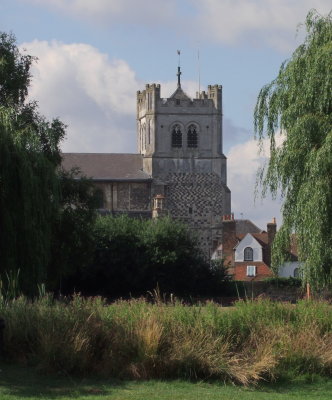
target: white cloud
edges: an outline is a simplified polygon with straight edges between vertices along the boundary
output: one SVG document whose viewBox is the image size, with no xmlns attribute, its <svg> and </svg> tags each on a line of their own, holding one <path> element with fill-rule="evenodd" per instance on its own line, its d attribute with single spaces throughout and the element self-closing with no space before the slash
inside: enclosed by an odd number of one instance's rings
<svg viewBox="0 0 332 400">
<path fill-rule="evenodd" d="M 23 0 L 23 1 L 55 9 L 67 14 L 86 19 L 93 22 L 109 24 L 116 22 L 125 22 L 130 23 L 145 24 L 154 26 L 162 21 L 167 22 L 176 14 L 176 0 L 146 0 L 142 2 L 134 0 L 46 0 Z"/>
<path fill-rule="evenodd" d="M 33 79 L 29 93 L 30 99 L 39 101 L 40 112 L 48 118 L 58 117 L 68 126 L 66 139 L 61 147 L 64 152 L 136 152 L 136 91 L 144 89 L 145 84 L 137 78 L 132 68 L 123 60 L 112 60 L 92 46 L 85 44 L 65 44 L 58 42 L 34 41 L 29 43 L 24 43 L 21 47 L 27 49 L 28 53 L 38 57 L 38 61 L 32 68 Z M 162 96 L 167 97 L 176 89 L 176 81 L 170 82 L 161 82 Z M 189 95 L 193 95 L 196 89 L 197 83 L 185 80 L 182 85 Z"/>
<path fill-rule="evenodd" d="M 133 24 L 146 27 L 170 29 L 179 33 L 184 37 L 197 40 L 204 38 L 216 42 L 229 44 L 244 43 L 256 46 L 267 45 L 282 51 L 287 51 L 294 48 L 296 28 L 298 24 L 303 22 L 309 10 L 315 8 L 322 14 L 327 14 L 331 9 L 331 0 L 325 0 L 187 0 L 148 0 L 142 1 L 128 0 L 49 0 L 20 0 L 58 10 L 65 14 L 84 19 L 92 23 L 98 24 L 102 23 L 108 26 L 115 24 Z"/>
<path fill-rule="evenodd" d="M 249 40 L 254 44 L 263 43 L 267 44 L 280 50 L 288 50 L 294 47 L 294 41 L 297 24 L 304 22 L 309 9 L 316 8 L 321 14 L 327 14 L 331 9 L 331 4 L 330 0 L 303 0 L 299 1 L 289 0 L 192 0 L 196 5 L 198 9 L 198 19 L 206 34 L 211 38 L 219 42 L 232 44 L 240 41 Z"/>
<path fill-rule="evenodd" d="M 264 156 L 258 154 L 258 144 L 256 140 L 252 139 L 241 144 L 239 144 L 231 148 L 228 154 L 228 185 L 232 194 L 232 210 L 235 214 L 236 218 L 243 218 L 251 220 L 262 229 L 266 229 L 266 223 L 271 221 L 272 217 L 276 217 L 279 225 L 281 224 L 280 201 L 272 201 L 269 196 L 262 200 L 259 194 L 255 201 L 255 188 L 257 171 L 264 163 L 268 159 Z M 269 144 L 266 139 L 264 142 L 264 154 L 269 155 Z"/>
<path fill-rule="evenodd" d="M 41 113 L 49 118 L 58 117 L 68 125 L 67 138 L 63 145 L 63 151 L 97 151 L 104 152 L 135 151 L 135 97 L 137 88 L 141 86 L 130 66 L 124 60 L 111 60 L 92 46 L 84 44 L 63 44 L 55 41 L 51 43 L 36 41 L 34 42 L 21 44 L 29 53 L 38 57 L 38 61 L 33 67 L 32 72 L 33 78 L 29 94 L 31 99 L 36 99 L 39 103 Z"/>
</svg>

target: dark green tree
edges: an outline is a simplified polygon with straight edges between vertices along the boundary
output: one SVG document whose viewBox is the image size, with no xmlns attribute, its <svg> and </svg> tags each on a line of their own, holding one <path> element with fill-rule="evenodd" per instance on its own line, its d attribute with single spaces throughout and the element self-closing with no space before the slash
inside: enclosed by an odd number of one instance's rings
<svg viewBox="0 0 332 400">
<path fill-rule="evenodd" d="M 94 237 L 93 233 L 96 215 L 97 201 L 94 188 L 91 180 L 81 176 L 80 170 L 76 169 L 69 171 L 58 169 L 57 174 L 60 192 L 59 199 L 59 206 L 53 222 L 51 250 L 50 259 L 48 264 L 47 283 L 47 289 L 58 292 L 65 292 L 75 287 L 75 283 L 70 279 L 91 263 L 94 250 Z"/>
<path fill-rule="evenodd" d="M 59 144 L 64 135 L 64 126 L 59 120 L 47 121 L 39 114 L 35 103 L 25 103 L 31 76 L 30 69 L 34 57 L 21 53 L 17 47 L 15 36 L 0 32 L 0 228 L 1 232 L 0 241 L 0 271 L 3 277 L 4 272 L 21 270 L 19 275 L 24 291 L 32 293 L 36 288 L 38 283 L 46 281 L 46 266 L 49 259 L 49 254 L 52 231 L 52 222 L 58 207 L 59 194 L 56 169 L 60 161 L 60 155 Z"/>
<path fill-rule="evenodd" d="M 79 179 L 78 170 L 67 173 L 60 169 L 61 157 L 60 144 L 65 134 L 65 125 L 56 118 L 49 122 L 39 114 L 37 104 L 26 102 L 30 80 L 30 67 L 35 58 L 20 51 L 17 47 L 15 36 L 0 32 L 0 275 L 10 271 L 16 276 L 15 271 L 21 270 L 19 276 L 23 292 L 32 294 L 36 291 L 38 283 L 47 283 L 49 288 L 59 289 L 62 277 L 74 272 L 77 265 L 88 261 L 88 255 L 91 244 L 90 235 L 94 218 L 93 190 L 87 179 Z"/>
<path fill-rule="evenodd" d="M 31 65 L 35 58 L 29 55 L 21 53 L 16 44 L 16 39 L 14 35 L 0 32 L 0 104 L 4 106 L 12 106 L 16 107 L 23 106 L 27 95 L 31 77 L 30 70 Z"/>
<path fill-rule="evenodd" d="M 59 199 L 59 187 L 56 172 L 56 166 L 50 157 L 45 156 L 43 149 L 44 144 L 40 142 L 40 132 L 50 137 L 54 133 L 61 138 L 63 130 L 62 124 L 54 120 L 51 124 L 41 119 L 38 132 L 33 124 L 25 123 L 21 124 L 20 120 L 21 116 L 11 107 L 0 107 L 0 255 L 1 262 L 0 272 L 20 270 L 20 279 L 25 292 L 32 293 L 37 287 L 37 283 L 46 281 L 46 267 L 49 260 L 49 254 L 52 231 L 52 222 L 57 212 Z"/>
<path fill-rule="evenodd" d="M 305 25 L 307 34 L 303 44 L 297 48 L 290 59 L 282 64 L 277 78 L 260 90 L 254 114 L 256 132 L 261 142 L 268 136 L 271 154 L 267 167 L 261 171 L 260 178 L 263 185 L 263 195 L 270 191 L 275 197 L 280 189 L 283 197 L 282 213 L 283 217 L 283 224 L 274 241 L 272 262 L 275 269 L 283 262 L 285 250 L 290 246 L 290 234 L 296 232 L 300 259 L 303 263 L 304 282 L 309 282 L 315 287 L 332 284 L 332 95 L 332 15 L 322 16 L 313 10 L 308 13 Z M 280 130 L 284 140 L 280 146 L 276 146 L 276 135 Z"/>
<path fill-rule="evenodd" d="M 157 220 L 143 220 L 130 218 L 125 215 L 119 217 L 105 216 L 97 219 L 94 235 L 96 246 L 93 263 L 87 268 L 82 269 L 72 282 L 73 287 L 85 294 L 94 295 L 102 295 L 115 298 L 119 296 L 143 295 L 159 286 L 161 293 L 181 295 L 209 294 L 218 287 L 219 278 L 206 262 L 198 245 L 187 226 L 168 218 Z"/>
<path fill-rule="evenodd" d="M 170 218 L 163 218 L 156 221 L 153 220 L 147 221 L 145 230 L 142 236 L 142 240 L 146 249 L 146 254 L 148 269 L 145 281 L 149 283 L 149 288 L 156 288 L 157 286 L 164 292 L 185 295 L 203 293 L 207 288 L 207 281 L 209 277 L 209 267 L 200 248 L 196 238 L 186 225 Z"/>
</svg>

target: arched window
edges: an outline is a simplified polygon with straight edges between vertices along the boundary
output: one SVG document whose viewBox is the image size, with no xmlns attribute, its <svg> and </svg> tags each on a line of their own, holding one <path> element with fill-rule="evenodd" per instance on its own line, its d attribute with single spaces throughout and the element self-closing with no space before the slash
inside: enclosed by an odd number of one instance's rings
<svg viewBox="0 0 332 400">
<path fill-rule="evenodd" d="M 148 125 L 148 143 L 150 146 L 151 142 L 151 120 L 149 120 Z"/>
<path fill-rule="evenodd" d="M 253 261 L 253 249 L 250 247 L 246 247 L 244 250 L 244 261 Z"/>
<path fill-rule="evenodd" d="M 144 123 L 142 127 L 142 150 L 146 150 L 146 124 Z"/>
<path fill-rule="evenodd" d="M 299 268 L 295 268 L 293 273 L 294 277 L 295 278 L 299 278 Z"/>
<path fill-rule="evenodd" d="M 182 136 L 181 127 L 177 124 L 173 126 L 172 133 L 172 147 L 177 148 L 181 148 L 182 146 Z"/>
<path fill-rule="evenodd" d="M 191 124 L 188 129 L 187 134 L 187 147 L 190 148 L 197 148 L 198 142 L 198 138 L 197 129 L 195 125 Z"/>
</svg>

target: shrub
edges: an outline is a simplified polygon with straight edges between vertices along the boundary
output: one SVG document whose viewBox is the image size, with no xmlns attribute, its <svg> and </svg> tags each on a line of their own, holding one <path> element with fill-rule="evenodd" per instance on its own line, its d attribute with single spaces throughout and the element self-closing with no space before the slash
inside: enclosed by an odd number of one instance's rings
<svg viewBox="0 0 332 400">
<path fill-rule="evenodd" d="M 158 286 L 163 292 L 184 296 L 199 294 L 205 294 L 217 291 L 218 285 L 226 276 L 218 270 L 211 268 L 204 258 L 195 239 L 192 235 L 187 226 L 169 218 L 165 218 L 158 221 L 134 219 L 124 215 L 119 217 L 106 216 L 98 218 L 94 231 L 95 249 L 94 259 L 88 267 L 81 270 L 72 281 L 76 289 L 87 295 L 102 295 L 109 298 L 128 297 L 129 295 L 138 296 L 152 290 Z"/>
</svg>

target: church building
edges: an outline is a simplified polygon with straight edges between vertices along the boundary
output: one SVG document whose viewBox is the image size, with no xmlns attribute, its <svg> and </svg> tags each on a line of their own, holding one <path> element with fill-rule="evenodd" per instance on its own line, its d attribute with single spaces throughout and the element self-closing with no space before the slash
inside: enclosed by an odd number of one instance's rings
<svg viewBox="0 0 332 400">
<path fill-rule="evenodd" d="M 147 84 L 144 90 L 137 92 L 137 154 L 99 153 L 63 153 L 63 167 L 67 170 L 77 166 L 82 173 L 93 180 L 100 193 L 100 213 L 116 215 L 124 213 L 134 217 L 155 218 L 166 215 L 184 222 L 197 233 L 201 247 L 209 258 L 222 239 L 222 216 L 231 214 L 231 193 L 227 186 L 227 160 L 223 153 L 222 108 L 222 87 L 218 85 L 209 85 L 207 91 L 196 93 L 196 98 L 192 99 L 181 88 L 181 72 L 178 66 L 178 81 L 176 91 L 168 98 L 160 98 L 160 84 Z"/>
</svg>

